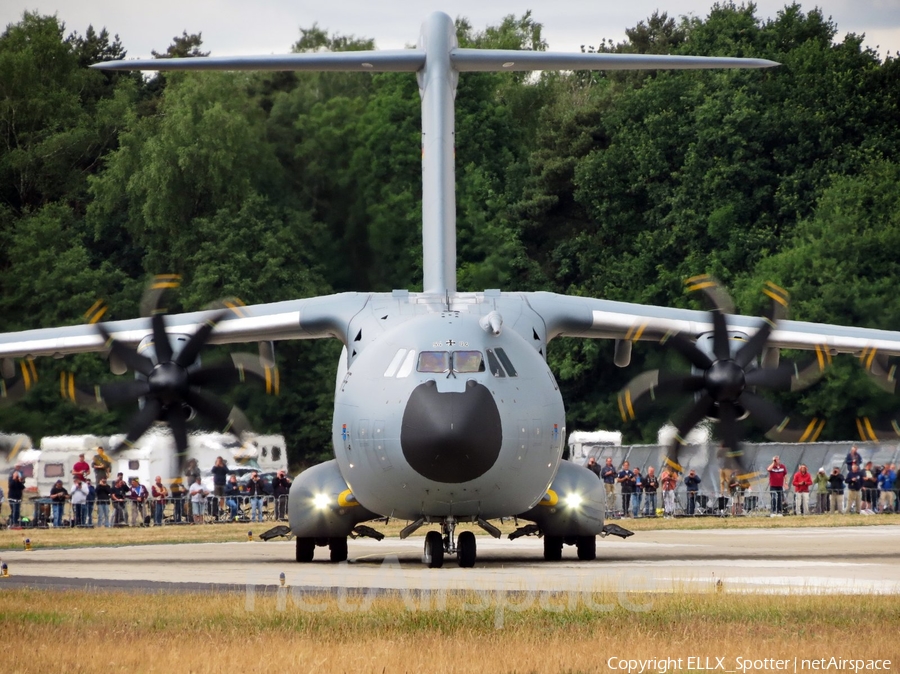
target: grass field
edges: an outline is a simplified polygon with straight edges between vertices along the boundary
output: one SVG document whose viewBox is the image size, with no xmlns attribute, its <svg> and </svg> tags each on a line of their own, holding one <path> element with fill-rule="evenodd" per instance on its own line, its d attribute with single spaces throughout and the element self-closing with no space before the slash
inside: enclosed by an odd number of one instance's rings
<svg viewBox="0 0 900 674">
<path fill-rule="evenodd" d="M 730 671 L 794 671 L 794 660 L 826 658 L 892 660 L 887 671 L 897 671 L 900 649 L 895 630 L 900 621 L 900 605 L 895 597 L 775 596 L 679 593 L 636 597 L 636 604 L 651 610 L 626 610 L 616 595 L 594 597 L 595 603 L 610 605 L 599 610 L 567 609 L 564 599 L 551 596 L 522 610 L 507 605 L 501 614 L 497 604 L 481 604 L 472 597 L 452 595 L 442 609 L 412 605 L 399 596 L 379 596 L 367 610 L 349 610 L 334 597 L 318 598 L 316 612 L 300 610 L 293 602 L 273 595 L 255 597 L 250 611 L 244 594 L 135 594 L 18 590 L 0 591 L 0 632 L 3 636 L 2 672 L 17 673 L 126 671 L 135 672 L 281 672 L 575 672 L 628 671 L 618 659 L 674 659 L 661 668 L 658 661 L 649 671 L 699 671 L 707 660 L 711 670 L 719 657 Z M 789 660 L 789 666 L 747 667 L 747 660 Z"/>
<path fill-rule="evenodd" d="M 379 594 L 372 597 L 329 595 L 295 595 L 290 587 L 277 593 L 183 593 L 46 590 L 5 587 L 0 580 L 0 673 L 27 674 L 59 670 L 68 673 L 110 671 L 149 672 L 218 672 L 230 669 L 246 672 L 492 672 L 613 672 L 728 671 L 751 672 L 794 671 L 817 671 L 802 662 L 825 658 L 879 662 L 888 671 L 900 671 L 900 645 L 895 634 L 900 621 L 900 603 L 896 596 L 780 595 L 733 594 L 710 586 L 681 588 L 665 594 L 625 593 L 612 587 L 573 599 L 571 594 L 516 595 L 490 589 L 480 593 L 432 595 Z M 28 536 L 36 548 L 246 540 L 250 528 L 256 537 L 273 524 L 229 524 L 111 529 L 0 530 L 0 549 L 19 549 Z M 900 523 L 900 516 L 824 516 L 620 520 L 616 523 L 632 530 L 833 526 L 871 526 Z M 389 536 L 397 536 L 405 521 L 375 525 Z M 514 521 L 500 526 L 505 534 L 515 529 Z M 855 670 L 876 671 L 865 663 Z M 830 671 L 852 671 L 848 664 Z"/>
<path fill-rule="evenodd" d="M 251 524 L 181 525 L 143 528 L 85 529 L 50 529 L 0 530 L 0 549 L 22 549 L 24 538 L 29 538 L 34 548 L 175 543 L 241 541 L 246 539 L 249 530 L 257 537 L 278 522 L 264 522 Z M 868 516 L 847 515 L 770 518 L 753 516 L 732 518 L 707 517 L 667 519 L 656 518 L 615 520 L 617 524 L 634 531 L 667 530 L 721 529 L 844 526 L 874 526 L 886 524 L 900 524 L 900 515 L 889 514 Z M 372 526 L 389 536 L 397 536 L 407 522 L 394 520 L 387 524 L 377 523 Z M 517 524 L 509 520 L 499 526 L 505 535 L 515 530 Z M 460 525 L 458 532 L 470 528 L 479 535 L 485 532 L 473 525 Z M 430 527 L 424 526 L 413 535 L 424 536 Z"/>
</svg>

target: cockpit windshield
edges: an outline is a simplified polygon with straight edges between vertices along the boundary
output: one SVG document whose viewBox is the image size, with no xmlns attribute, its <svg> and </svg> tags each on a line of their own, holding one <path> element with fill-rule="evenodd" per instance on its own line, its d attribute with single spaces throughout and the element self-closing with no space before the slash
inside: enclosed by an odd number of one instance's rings
<svg viewBox="0 0 900 674">
<path fill-rule="evenodd" d="M 450 371 L 450 356 L 449 352 L 443 351 L 424 351 L 419 354 L 417 371 L 429 373 L 445 373 Z"/>
<path fill-rule="evenodd" d="M 478 351 L 452 351 L 453 371 L 459 373 L 470 373 L 483 372 L 485 369 L 482 354 Z"/>
<path fill-rule="evenodd" d="M 480 351 L 424 351 L 419 354 L 417 371 L 428 373 L 449 373 L 451 369 L 455 373 L 476 373 L 485 371 L 484 359 Z"/>
</svg>

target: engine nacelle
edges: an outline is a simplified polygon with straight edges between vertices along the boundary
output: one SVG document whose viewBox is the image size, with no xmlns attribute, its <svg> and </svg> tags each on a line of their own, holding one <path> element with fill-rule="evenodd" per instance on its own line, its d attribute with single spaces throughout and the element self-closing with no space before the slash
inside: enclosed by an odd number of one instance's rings
<svg viewBox="0 0 900 674">
<path fill-rule="evenodd" d="M 545 536 L 560 536 L 564 537 L 585 536 L 594 536 L 601 533 L 603 527 L 606 499 L 605 486 L 592 471 L 572 463 L 563 461 L 544 498 L 535 506 L 517 517 L 533 522 L 538 525 Z"/>
<path fill-rule="evenodd" d="M 348 536 L 357 524 L 379 516 L 365 508 L 358 502 L 344 479 L 340 474 L 336 460 L 330 460 L 305 470 L 295 478 L 291 486 L 288 505 L 289 511 L 289 522 L 292 533 L 299 538 L 331 538 Z"/>
</svg>

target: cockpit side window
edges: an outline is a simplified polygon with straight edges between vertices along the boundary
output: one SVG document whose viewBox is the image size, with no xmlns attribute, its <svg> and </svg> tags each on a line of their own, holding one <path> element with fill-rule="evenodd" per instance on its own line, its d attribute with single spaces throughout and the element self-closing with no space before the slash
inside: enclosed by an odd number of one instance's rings
<svg viewBox="0 0 900 674">
<path fill-rule="evenodd" d="M 508 376 L 513 377 L 517 377 L 517 372 L 509 358 L 502 347 L 495 350 L 497 356 L 502 364 L 506 370 Z"/>
<path fill-rule="evenodd" d="M 493 349 L 487 349 L 487 356 L 489 368 L 493 376 L 500 378 L 506 377 L 506 374 L 497 357 L 495 354 Z"/>
<path fill-rule="evenodd" d="M 452 351 L 453 367 L 453 371 L 459 373 L 473 373 L 482 372 L 485 370 L 483 358 L 481 352 L 477 351 Z"/>
<path fill-rule="evenodd" d="M 449 352 L 443 351 L 424 351 L 419 354 L 417 371 L 431 373 L 445 373 L 450 371 L 450 356 Z"/>
</svg>

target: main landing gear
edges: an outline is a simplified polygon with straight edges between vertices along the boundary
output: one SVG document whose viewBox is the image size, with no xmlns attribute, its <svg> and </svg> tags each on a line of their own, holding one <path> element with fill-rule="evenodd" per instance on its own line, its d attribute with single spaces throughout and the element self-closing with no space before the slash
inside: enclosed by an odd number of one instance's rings
<svg viewBox="0 0 900 674">
<path fill-rule="evenodd" d="M 445 553 L 449 555 L 456 554 L 459 566 L 463 568 L 469 568 L 474 567 L 477 555 L 476 540 L 474 533 L 470 531 L 465 531 L 460 534 L 457 540 L 454 541 L 456 521 L 452 517 L 446 519 L 441 525 L 441 532 L 430 531 L 426 534 L 424 546 L 423 562 L 430 568 L 441 568 L 443 564 Z"/>
</svg>

